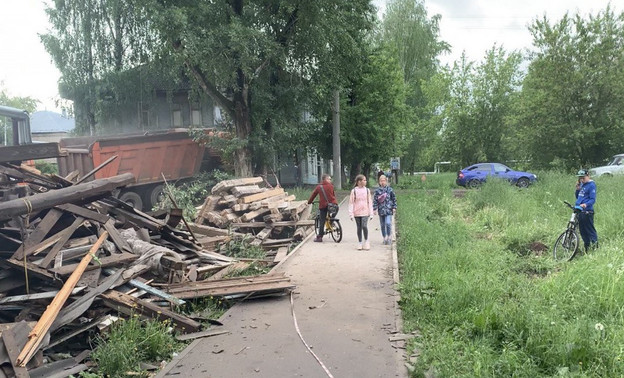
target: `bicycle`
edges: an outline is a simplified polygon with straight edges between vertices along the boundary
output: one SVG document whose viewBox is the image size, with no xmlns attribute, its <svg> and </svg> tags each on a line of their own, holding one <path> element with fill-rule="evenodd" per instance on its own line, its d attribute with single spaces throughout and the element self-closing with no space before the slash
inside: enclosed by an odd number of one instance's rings
<svg viewBox="0 0 624 378">
<path fill-rule="evenodd" d="M 330 234 L 332 238 L 336 243 L 340 243 L 342 239 L 342 227 L 340 223 L 340 220 L 336 218 L 336 214 L 330 214 L 328 211 L 323 227 L 324 225 L 324 234 Z M 315 219 L 315 233 L 318 237 L 320 230 L 321 225 L 320 218 L 320 210 L 318 210 Z"/>
<path fill-rule="evenodd" d="M 566 229 L 556 240 L 553 251 L 553 256 L 555 260 L 564 260 L 570 261 L 577 255 L 579 248 L 579 236 L 577 231 L 578 227 L 578 214 L 582 212 L 582 208 L 576 206 L 572 206 L 568 201 L 563 201 L 573 212 L 567 225 Z"/>
</svg>

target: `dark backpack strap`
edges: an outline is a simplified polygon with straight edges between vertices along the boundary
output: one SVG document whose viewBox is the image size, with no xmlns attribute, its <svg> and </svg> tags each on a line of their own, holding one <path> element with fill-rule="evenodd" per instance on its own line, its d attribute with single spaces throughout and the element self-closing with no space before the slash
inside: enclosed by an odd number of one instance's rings
<svg viewBox="0 0 624 378">
<path fill-rule="evenodd" d="M 327 196 L 323 187 L 323 185 L 319 185 L 320 188 L 327 203 L 329 204 L 329 202 Z"/>
</svg>

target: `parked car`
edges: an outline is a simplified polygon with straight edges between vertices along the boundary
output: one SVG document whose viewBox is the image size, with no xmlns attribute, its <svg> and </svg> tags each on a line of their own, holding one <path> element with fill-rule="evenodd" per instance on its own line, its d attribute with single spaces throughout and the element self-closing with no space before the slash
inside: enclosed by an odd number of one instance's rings
<svg viewBox="0 0 624 378">
<path fill-rule="evenodd" d="M 624 154 L 619 154 L 614 156 L 613 156 L 612 160 L 605 166 L 596 167 L 589 170 L 592 177 L 607 176 L 611 176 L 615 174 L 624 174 Z"/>
<path fill-rule="evenodd" d="M 537 175 L 529 172 L 515 171 L 503 164 L 497 163 L 479 163 L 470 166 L 458 171 L 456 182 L 457 185 L 472 188 L 478 187 L 486 181 L 488 177 L 502 178 L 519 187 L 528 187 L 529 185 L 537 180 Z"/>
</svg>

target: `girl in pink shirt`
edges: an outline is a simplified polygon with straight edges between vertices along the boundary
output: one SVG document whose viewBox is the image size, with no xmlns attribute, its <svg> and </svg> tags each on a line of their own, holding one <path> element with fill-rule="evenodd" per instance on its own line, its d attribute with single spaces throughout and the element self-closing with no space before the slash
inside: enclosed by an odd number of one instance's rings
<svg viewBox="0 0 624 378">
<path fill-rule="evenodd" d="M 349 215 L 352 222 L 355 218 L 357 228 L 358 244 L 357 250 L 370 250 L 370 244 L 368 240 L 368 229 L 367 225 L 369 217 L 372 220 L 373 212 L 373 203 L 370 191 L 366 186 L 367 180 L 364 175 L 357 175 L 355 179 L 355 186 L 351 191 L 349 203 Z"/>
</svg>

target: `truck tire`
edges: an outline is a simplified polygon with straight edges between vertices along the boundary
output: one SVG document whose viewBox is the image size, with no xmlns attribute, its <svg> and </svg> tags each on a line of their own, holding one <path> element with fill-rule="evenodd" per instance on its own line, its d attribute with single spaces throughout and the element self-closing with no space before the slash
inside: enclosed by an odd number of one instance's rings
<svg viewBox="0 0 624 378">
<path fill-rule="evenodd" d="M 125 202 L 136 209 L 141 211 L 143 208 L 143 202 L 140 195 L 136 193 L 131 191 L 126 191 L 128 192 L 124 192 L 119 196 L 119 200 Z"/>
<path fill-rule="evenodd" d="M 164 199 L 165 194 L 164 191 L 164 185 L 162 184 L 158 184 L 148 190 L 148 194 L 147 196 L 149 200 L 149 204 L 150 208 L 154 208 L 162 199 Z"/>
</svg>

